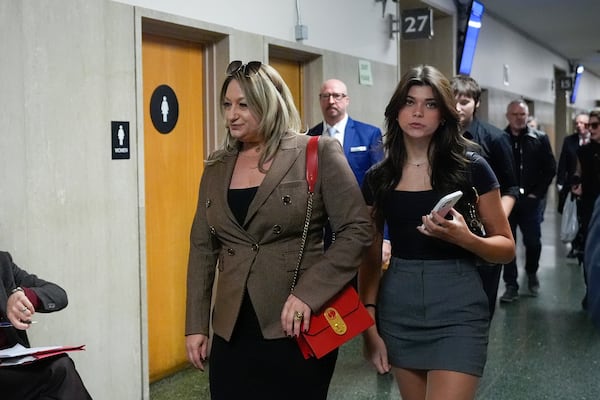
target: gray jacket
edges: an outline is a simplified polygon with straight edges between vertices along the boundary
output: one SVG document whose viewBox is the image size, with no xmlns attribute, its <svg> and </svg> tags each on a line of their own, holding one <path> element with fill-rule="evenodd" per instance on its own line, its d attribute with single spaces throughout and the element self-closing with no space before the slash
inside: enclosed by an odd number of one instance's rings
<svg viewBox="0 0 600 400">
<path fill-rule="evenodd" d="M 11 255 L 7 252 L 0 251 L 0 277 L 2 281 L 0 288 L 0 316 L 2 320 L 6 320 L 6 311 L 8 298 L 15 287 L 30 288 L 36 294 L 39 299 L 42 307 L 34 311 L 38 312 L 47 313 L 61 310 L 67 306 L 68 301 L 66 292 L 59 286 L 53 283 L 40 279 L 35 274 L 30 274 L 24 270 L 19 268 L 13 261 Z M 19 343 L 26 347 L 29 347 L 29 342 L 25 331 L 20 330 L 13 328 L 1 328 L 8 337 L 9 345 L 12 346 Z"/>
</svg>

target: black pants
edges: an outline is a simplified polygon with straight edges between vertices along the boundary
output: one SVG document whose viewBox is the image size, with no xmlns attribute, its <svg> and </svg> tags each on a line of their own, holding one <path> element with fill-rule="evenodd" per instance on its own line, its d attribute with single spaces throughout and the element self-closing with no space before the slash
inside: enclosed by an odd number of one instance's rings
<svg viewBox="0 0 600 400">
<path fill-rule="evenodd" d="M 523 242 L 525 249 L 525 270 L 528 275 L 536 274 L 539 268 L 539 262 L 542 248 L 541 237 L 542 207 L 543 209 L 542 199 L 537 198 L 521 197 L 516 203 L 509 217 L 509 221 L 515 242 L 517 242 L 517 228 L 520 228 L 523 236 Z M 503 272 L 503 279 L 507 286 L 512 286 L 518 289 L 519 285 L 517 281 L 518 276 L 517 261 L 516 256 L 512 261 L 504 265 Z"/>
<path fill-rule="evenodd" d="M 85 387 L 79 375 L 71 358 L 63 354 L 24 365 L 11 367 L 0 367 L 0 397 L 4 400 L 88 400 L 92 399 Z"/>
</svg>

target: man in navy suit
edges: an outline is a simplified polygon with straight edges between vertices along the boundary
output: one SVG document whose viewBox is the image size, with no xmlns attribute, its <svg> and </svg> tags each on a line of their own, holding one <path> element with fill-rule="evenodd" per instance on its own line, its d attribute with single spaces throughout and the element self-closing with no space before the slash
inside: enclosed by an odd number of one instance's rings
<svg viewBox="0 0 600 400">
<path fill-rule="evenodd" d="M 331 79 L 323 83 L 320 90 L 319 99 L 324 121 L 318 124 L 309 130 L 308 135 L 314 136 L 324 134 L 330 134 L 340 141 L 349 164 L 356 177 L 358 184 L 361 185 L 366 171 L 383 158 L 382 137 L 381 131 L 378 127 L 354 120 L 347 115 L 347 108 L 350 102 L 346 86 L 341 80 Z"/>
<path fill-rule="evenodd" d="M 343 147 L 344 153 L 360 187 L 361 186 L 366 172 L 370 167 L 383 159 L 382 134 L 378 127 L 354 120 L 348 116 L 347 109 L 350 102 L 346 85 L 338 79 L 329 79 L 322 84 L 319 95 L 320 105 L 324 121 L 311 128 L 308 132 L 309 136 L 323 135 L 329 135 L 338 139 Z M 324 239 L 326 249 L 331 243 L 333 234 L 327 224 Z M 383 259 L 389 258 L 391 251 L 388 240 L 383 247 Z"/>
</svg>

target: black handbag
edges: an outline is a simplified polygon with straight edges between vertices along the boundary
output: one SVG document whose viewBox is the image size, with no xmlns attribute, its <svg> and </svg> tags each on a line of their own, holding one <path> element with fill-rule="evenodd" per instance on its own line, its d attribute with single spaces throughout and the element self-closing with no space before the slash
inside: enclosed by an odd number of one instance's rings
<svg viewBox="0 0 600 400">
<path fill-rule="evenodd" d="M 471 165 L 467 172 L 467 178 L 468 186 L 462 188 L 463 195 L 455 207 L 456 210 L 461 213 L 471 231 L 476 235 L 484 238 L 486 235 L 485 229 L 477 210 L 477 205 L 479 201 L 479 195 L 477 190 L 473 185 Z M 474 152 L 467 152 L 467 156 L 473 163 L 476 157 Z"/>
<path fill-rule="evenodd" d="M 478 236 L 482 237 L 486 236 L 485 228 L 479 216 L 476 206 L 479 200 L 479 196 L 475 186 L 470 186 L 472 187 L 463 188 L 463 196 L 455 207 L 462 215 L 471 232 Z"/>
</svg>

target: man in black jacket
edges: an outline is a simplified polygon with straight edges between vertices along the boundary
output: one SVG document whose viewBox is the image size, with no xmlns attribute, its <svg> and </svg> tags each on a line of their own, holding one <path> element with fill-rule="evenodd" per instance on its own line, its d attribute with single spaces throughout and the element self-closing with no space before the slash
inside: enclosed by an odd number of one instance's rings
<svg viewBox="0 0 600 400">
<path fill-rule="evenodd" d="M 505 130 L 511 141 L 517 174 L 517 180 L 519 185 L 520 195 L 509 218 L 513 235 L 517 241 L 517 226 L 523 234 L 523 243 L 525 247 L 525 269 L 528 276 L 528 287 L 531 295 L 537 296 L 540 286 L 537 274 L 542 247 L 541 242 L 541 224 L 543 217 L 543 207 L 548 188 L 556 174 L 556 162 L 547 135 L 543 132 L 532 129 L 527 125 L 527 118 L 529 114 L 528 106 L 523 99 L 511 101 L 508 106 L 506 116 L 509 123 Z M 503 278 L 507 289 L 500 299 L 501 302 L 511 302 L 517 299 L 519 286 L 517 280 L 518 276 L 516 258 L 504 266 Z"/>
<path fill-rule="evenodd" d="M 18 344 L 29 348 L 29 342 L 26 332 L 31 326 L 32 316 L 37 312 L 47 313 L 61 310 L 66 307 L 68 302 L 66 292 L 56 284 L 43 280 L 19 268 L 13 261 L 9 253 L 0 251 L 0 276 L 2 283 L 0 287 L 0 320 L 3 324 L 0 328 L 0 349 L 8 348 Z M 3 366 L 0 361 L 0 398 L 7 400 L 49 399 L 86 400 L 91 398 L 75 368 L 73 361 L 66 353 L 50 357 L 27 364 L 16 366 Z"/>
<path fill-rule="evenodd" d="M 573 175 L 575 174 L 577 163 L 577 152 L 580 146 L 587 144 L 590 140 L 590 133 L 588 129 L 589 115 L 586 113 L 578 113 L 575 118 L 575 132 L 565 137 L 563 141 L 558 164 L 556 183 L 559 196 L 558 207 L 558 212 L 562 213 L 565 201 L 571 189 Z M 583 245 L 581 236 L 579 234 L 571 244 L 571 248 L 568 257 L 572 258 L 576 257 L 583 252 Z"/>
<path fill-rule="evenodd" d="M 577 150 L 581 146 L 590 142 L 590 134 L 588 127 L 589 115 L 586 113 L 578 113 L 575 118 L 575 132 L 565 137 L 561 148 L 556 179 L 557 188 L 561 195 L 561 202 L 557 211 L 562 212 L 562 207 L 564 204 L 564 199 L 570 191 L 570 187 L 572 183 L 572 178 L 576 170 L 577 160 Z"/>
<path fill-rule="evenodd" d="M 473 141 L 480 146 L 475 151 L 485 158 L 497 177 L 500 187 L 502 206 L 506 215 L 509 216 L 519 194 L 519 187 L 517 183 L 516 174 L 511 148 L 511 143 L 508 137 L 502 130 L 495 127 L 478 119 L 475 114 L 480 105 L 481 89 L 477 81 L 467 75 L 457 75 L 451 81 L 457 107 L 463 136 Z M 479 271 L 484 289 L 488 297 L 491 320 L 495 310 L 502 265 L 483 265 L 479 267 Z"/>
</svg>

